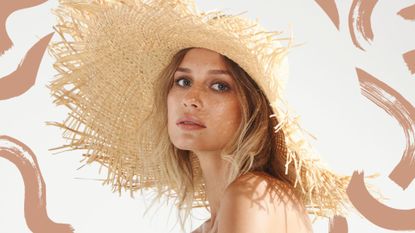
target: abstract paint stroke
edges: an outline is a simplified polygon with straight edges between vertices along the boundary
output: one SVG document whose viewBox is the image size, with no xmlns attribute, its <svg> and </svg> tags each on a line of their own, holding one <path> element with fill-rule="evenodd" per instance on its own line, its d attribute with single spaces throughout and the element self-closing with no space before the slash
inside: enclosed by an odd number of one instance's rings
<svg viewBox="0 0 415 233">
<path fill-rule="evenodd" d="M 361 88 L 362 94 L 377 105 L 386 111 L 390 115 L 397 120 L 403 129 L 406 140 L 406 146 L 401 160 L 388 177 L 404 189 L 406 189 L 415 177 L 415 162 L 414 158 L 415 152 L 415 109 L 412 104 L 392 88 L 361 69 L 356 68 Z"/>
<path fill-rule="evenodd" d="M 408 68 L 411 73 L 411 74 L 415 74 L 415 50 L 411 50 L 403 54 L 403 58 Z"/>
<path fill-rule="evenodd" d="M 408 20 L 415 20 L 415 4 L 413 5 L 412 5 L 401 10 L 397 13 L 399 15 L 405 19 Z"/>
<path fill-rule="evenodd" d="M 372 31 L 371 20 L 372 11 L 377 3 L 377 0 L 353 0 L 353 2 L 349 12 L 348 21 L 349 29 L 352 41 L 355 46 L 360 49 L 364 51 L 356 37 L 358 32 L 367 42 L 373 41 L 374 36 Z"/>
<path fill-rule="evenodd" d="M 339 30 L 339 26 L 340 22 L 339 21 L 339 14 L 335 0 L 315 0 L 315 1 L 325 12 L 329 17 L 338 30 Z"/>
<path fill-rule="evenodd" d="M 400 231 L 404 231 L 415 230 L 415 209 L 402 210 L 389 207 L 380 202 L 374 198 L 368 191 L 364 183 L 364 178 L 363 172 L 359 173 L 360 172 L 355 171 L 352 176 L 349 184 L 346 191 L 350 201 L 359 212 L 366 218 L 371 222 L 383 228 L 391 230 Z"/>
<path fill-rule="evenodd" d="M 7 33 L 6 28 L 6 21 L 9 16 L 10 15 L 14 12 L 18 10 L 35 6 L 39 5 L 47 1 L 48 0 L 17 0 L 19 1 L 13 0 L 0 0 L 0 52 L 0 56 L 4 54 L 6 50 L 10 49 L 13 45 L 13 44 L 10 38 Z"/>
<path fill-rule="evenodd" d="M 72 233 L 73 229 L 70 225 L 55 223 L 48 217 L 46 207 L 46 189 L 44 181 L 39 168 L 35 154 L 31 150 L 30 148 L 18 140 L 8 136 L 0 135 L 0 156 L 10 161 L 17 166 L 22 176 L 24 182 L 25 190 L 24 210 L 26 222 L 30 230 L 34 233 Z"/>
<path fill-rule="evenodd" d="M 22 61 L 14 72 L 0 79 L 0 100 L 9 99 L 20 95 L 24 93 L 32 87 L 35 83 L 39 67 L 44 53 L 54 33 L 50 33 L 37 42 L 28 52 L 25 56 Z"/>
<path fill-rule="evenodd" d="M 348 233 L 348 228 L 347 219 L 341 216 L 337 216 L 337 215 L 332 218 L 330 218 L 329 223 L 329 233 Z"/>
</svg>

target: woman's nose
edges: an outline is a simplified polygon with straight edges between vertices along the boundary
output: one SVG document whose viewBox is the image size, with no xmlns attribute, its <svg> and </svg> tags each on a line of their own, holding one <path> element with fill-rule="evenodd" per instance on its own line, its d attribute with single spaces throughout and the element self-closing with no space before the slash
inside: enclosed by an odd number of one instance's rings
<svg viewBox="0 0 415 233">
<path fill-rule="evenodd" d="M 183 106 L 187 108 L 194 108 L 199 109 L 202 107 L 202 103 L 200 99 L 200 94 L 198 90 L 189 90 L 186 94 L 183 99 Z"/>
</svg>

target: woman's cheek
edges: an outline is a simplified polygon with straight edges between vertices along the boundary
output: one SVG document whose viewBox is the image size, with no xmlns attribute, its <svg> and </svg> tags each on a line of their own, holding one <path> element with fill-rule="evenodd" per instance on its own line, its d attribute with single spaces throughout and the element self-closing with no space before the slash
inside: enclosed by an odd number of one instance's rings
<svg viewBox="0 0 415 233">
<path fill-rule="evenodd" d="M 218 120 L 223 123 L 225 123 L 224 127 L 230 127 L 237 123 L 240 119 L 240 111 L 238 105 L 232 100 L 226 100 L 228 101 L 223 101 L 217 104 L 216 113 L 215 115 L 218 116 Z"/>
<path fill-rule="evenodd" d="M 177 107 L 177 102 L 173 93 L 169 92 L 169 93 L 167 97 L 167 113 L 168 125 L 171 126 L 171 125 L 174 120 L 174 112 L 176 111 Z"/>
</svg>

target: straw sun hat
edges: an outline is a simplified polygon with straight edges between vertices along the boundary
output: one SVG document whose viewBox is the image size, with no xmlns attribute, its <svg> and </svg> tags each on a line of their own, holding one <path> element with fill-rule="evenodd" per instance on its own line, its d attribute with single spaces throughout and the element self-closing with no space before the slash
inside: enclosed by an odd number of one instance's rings
<svg viewBox="0 0 415 233">
<path fill-rule="evenodd" d="M 298 117 L 293 115 L 283 96 L 283 90 L 286 74 L 285 56 L 290 46 L 281 46 L 276 32 L 268 32 L 255 22 L 245 19 L 238 15 L 230 15 L 219 12 L 199 12 L 192 1 L 176 0 L 60 0 L 60 5 L 52 11 L 58 18 L 58 23 L 54 28 L 60 39 L 50 43 L 49 51 L 56 60 L 54 67 L 59 73 L 49 86 L 55 104 L 69 107 L 70 113 L 64 122 L 47 122 L 64 130 L 64 136 L 70 143 L 53 149 L 85 150 L 85 163 L 98 162 L 109 169 L 106 183 L 111 183 L 116 190 L 135 190 L 154 187 L 156 183 L 166 184 L 165 175 L 156 162 L 151 159 L 154 141 L 137 141 L 140 136 L 153 134 L 148 130 L 140 130 L 153 104 L 153 96 L 157 94 L 151 87 L 156 79 L 178 51 L 191 47 L 201 47 L 215 51 L 230 58 L 242 67 L 255 81 L 270 101 L 272 108 L 279 123 L 274 130 L 282 130 L 285 143 L 286 157 L 285 169 L 294 168 L 296 174 L 295 189 L 299 192 L 309 212 L 319 216 L 329 217 L 341 213 L 348 204 L 345 190 L 351 177 L 339 176 L 324 167 L 307 142 L 308 136 L 298 123 Z M 199 203 L 205 196 L 204 190 L 199 190 L 195 200 Z"/>
</svg>

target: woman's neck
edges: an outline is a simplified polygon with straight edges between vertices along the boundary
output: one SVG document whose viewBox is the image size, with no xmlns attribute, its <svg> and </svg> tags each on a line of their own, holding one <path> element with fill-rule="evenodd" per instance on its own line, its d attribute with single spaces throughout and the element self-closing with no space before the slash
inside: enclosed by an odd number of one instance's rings
<svg viewBox="0 0 415 233">
<path fill-rule="evenodd" d="M 216 216 L 218 210 L 220 206 L 220 201 L 226 187 L 226 182 L 228 175 L 229 167 L 228 165 L 229 163 L 221 158 L 220 152 L 215 151 L 211 151 L 207 152 L 203 151 L 204 152 L 192 152 L 198 157 L 203 175 L 206 186 L 206 193 L 210 208 L 212 223 Z"/>
</svg>

